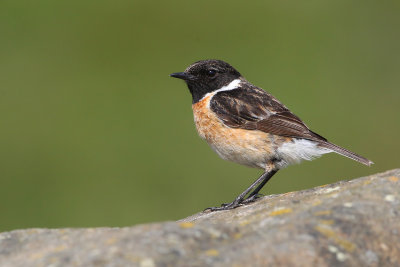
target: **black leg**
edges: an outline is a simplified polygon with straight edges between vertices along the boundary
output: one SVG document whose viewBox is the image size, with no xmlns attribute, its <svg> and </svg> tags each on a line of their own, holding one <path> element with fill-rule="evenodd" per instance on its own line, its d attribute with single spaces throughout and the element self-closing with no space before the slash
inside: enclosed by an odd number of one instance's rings
<svg viewBox="0 0 400 267">
<path fill-rule="evenodd" d="M 247 197 L 250 198 L 258 194 L 258 193 L 272 177 L 277 171 L 278 170 L 273 170 L 267 173 L 270 174 L 261 182 L 255 190 L 251 193 L 249 193 L 251 194 Z"/>
<path fill-rule="evenodd" d="M 270 171 L 271 174 L 259 184 L 255 190 L 249 194 L 247 198 L 242 201 L 242 204 L 247 204 L 256 201 L 260 196 L 261 198 L 262 194 L 258 194 L 259 192 L 264 186 L 272 177 L 277 171 L 277 170 L 273 171 Z"/>
<path fill-rule="evenodd" d="M 233 209 L 239 206 L 243 203 L 247 203 L 251 202 L 255 200 L 258 193 L 261 189 L 270 179 L 277 171 L 278 170 L 270 170 L 272 171 L 265 172 L 252 184 L 243 192 L 232 202 L 228 204 L 224 204 L 220 207 L 215 207 L 207 208 L 206 210 L 216 211 L 221 210 L 226 210 Z M 249 197 L 245 200 L 246 195 L 248 194 L 250 193 Z M 257 188 L 252 192 L 251 192 L 255 186 Z"/>
</svg>

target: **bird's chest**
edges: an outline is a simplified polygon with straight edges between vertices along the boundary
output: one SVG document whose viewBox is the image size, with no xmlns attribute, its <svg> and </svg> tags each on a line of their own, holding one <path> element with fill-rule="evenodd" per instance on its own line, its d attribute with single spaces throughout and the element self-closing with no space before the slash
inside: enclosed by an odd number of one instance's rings
<svg viewBox="0 0 400 267">
<path fill-rule="evenodd" d="M 226 127 L 209 108 L 209 103 L 212 95 L 206 97 L 200 101 L 192 105 L 193 112 L 195 125 L 199 135 L 203 139 L 204 139 L 211 145 L 218 142 L 219 143 L 224 136 L 229 135 L 229 128 Z"/>
<path fill-rule="evenodd" d="M 262 167 L 265 163 L 265 159 L 270 152 L 270 146 L 268 134 L 258 131 L 252 131 L 241 129 L 228 127 L 209 109 L 209 102 L 212 95 L 211 95 L 192 105 L 195 125 L 199 135 L 201 138 L 206 140 L 211 147 L 221 158 L 242 164 L 254 167 Z"/>
</svg>

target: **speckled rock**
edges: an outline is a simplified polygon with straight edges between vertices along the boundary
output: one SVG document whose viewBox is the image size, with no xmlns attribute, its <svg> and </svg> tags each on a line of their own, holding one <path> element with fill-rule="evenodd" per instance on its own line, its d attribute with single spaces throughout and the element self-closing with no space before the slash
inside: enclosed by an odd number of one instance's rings
<svg viewBox="0 0 400 267">
<path fill-rule="evenodd" d="M 143 267 L 168 266 L 356 266 L 400 266 L 400 169 L 379 174 L 302 191 L 264 197 L 255 203 L 229 211 L 199 213 L 177 222 L 168 222 L 121 228 L 64 229 L 39 229 L 17 230 L 0 234 L 0 266 L 139 266 Z"/>
</svg>

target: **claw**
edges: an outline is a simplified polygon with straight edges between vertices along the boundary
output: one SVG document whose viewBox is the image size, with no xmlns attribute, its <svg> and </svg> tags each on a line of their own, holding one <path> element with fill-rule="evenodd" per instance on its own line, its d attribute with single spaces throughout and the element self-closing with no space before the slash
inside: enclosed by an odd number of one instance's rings
<svg viewBox="0 0 400 267">
<path fill-rule="evenodd" d="M 248 204 L 254 202 L 258 199 L 264 196 L 265 195 L 260 194 L 256 194 L 254 195 L 250 197 L 249 197 L 242 202 L 244 204 Z"/>
<path fill-rule="evenodd" d="M 215 211 L 230 210 L 236 208 L 243 205 L 241 204 L 243 203 L 239 203 L 236 201 L 234 201 L 230 203 L 224 203 L 219 207 L 210 207 L 205 209 L 204 212 L 209 210 L 210 211 L 212 212 Z"/>
</svg>

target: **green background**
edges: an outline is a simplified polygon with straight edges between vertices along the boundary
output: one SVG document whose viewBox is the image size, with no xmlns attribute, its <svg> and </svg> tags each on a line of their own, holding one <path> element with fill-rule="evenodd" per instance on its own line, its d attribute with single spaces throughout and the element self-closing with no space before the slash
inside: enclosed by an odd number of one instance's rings
<svg viewBox="0 0 400 267">
<path fill-rule="evenodd" d="M 196 134 L 191 109 L 191 97 L 183 82 L 169 77 L 170 73 L 184 70 L 189 64 L 200 59 L 217 58 L 231 63 L 251 82 L 269 91 L 307 123 L 310 128 L 334 142 L 369 158 L 376 164 L 369 168 L 346 158 L 333 154 L 280 171 L 262 192 L 268 194 L 282 193 L 349 179 L 399 167 L 400 61 L 400 1 L 183 1 L 27 1 L 2 0 L 0 7 L 0 231 L 32 227 L 74 227 L 123 226 L 149 222 L 179 219 L 211 206 L 230 201 L 260 175 L 261 171 L 221 160 Z"/>
</svg>

